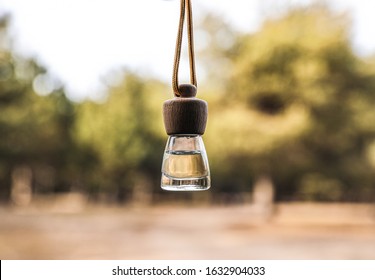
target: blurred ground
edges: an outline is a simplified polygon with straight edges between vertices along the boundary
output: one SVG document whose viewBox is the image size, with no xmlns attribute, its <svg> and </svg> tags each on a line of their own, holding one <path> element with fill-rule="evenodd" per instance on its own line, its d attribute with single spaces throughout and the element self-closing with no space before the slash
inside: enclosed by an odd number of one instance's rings
<svg viewBox="0 0 375 280">
<path fill-rule="evenodd" d="M 270 216 L 264 212 L 251 206 L 211 207 L 161 206 L 153 207 L 126 207 L 120 208 L 98 207 L 77 207 L 70 211 L 50 207 L 46 208 L 30 207 L 26 209 L 12 208 L 0 208 L 0 259 L 375 259 L 375 205 L 325 204 L 279 204 L 274 207 L 274 215 Z"/>
</svg>

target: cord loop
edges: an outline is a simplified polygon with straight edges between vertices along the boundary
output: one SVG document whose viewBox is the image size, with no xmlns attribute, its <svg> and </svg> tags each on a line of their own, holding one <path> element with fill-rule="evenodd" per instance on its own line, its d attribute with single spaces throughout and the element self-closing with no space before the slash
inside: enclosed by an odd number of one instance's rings
<svg viewBox="0 0 375 280">
<path fill-rule="evenodd" d="M 180 97 L 181 95 L 181 91 L 179 87 L 179 83 L 178 79 L 180 59 L 181 55 L 182 40 L 183 36 L 183 30 L 185 18 L 185 12 L 187 17 L 187 23 L 188 45 L 189 56 L 190 72 L 190 80 L 191 84 L 197 87 L 197 82 L 195 70 L 195 60 L 194 47 L 193 28 L 193 24 L 192 9 L 191 0 L 181 0 L 180 18 L 177 36 L 175 54 L 174 62 L 172 83 L 173 89 L 175 96 Z"/>
</svg>

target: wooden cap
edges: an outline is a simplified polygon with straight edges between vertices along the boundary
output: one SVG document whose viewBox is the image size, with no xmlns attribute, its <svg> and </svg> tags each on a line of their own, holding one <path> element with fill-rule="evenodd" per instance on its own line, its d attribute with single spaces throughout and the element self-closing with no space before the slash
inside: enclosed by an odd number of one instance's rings
<svg viewBox="0 0 375 280">
<path fill-rule="evenodd" d="M 192 85 L 180 85 L 179 90 L 182 97 L 176 97 L 173 99 L 165 101 L 163 105 L 163 113 L 165 128 L 168 135 L 185 134 L 203 135 L 205 131 L 207 120 L 208 107 L 206 101 L 196 98 L 195 99 L 196 91 L 196 87 Z"/>
</svg>

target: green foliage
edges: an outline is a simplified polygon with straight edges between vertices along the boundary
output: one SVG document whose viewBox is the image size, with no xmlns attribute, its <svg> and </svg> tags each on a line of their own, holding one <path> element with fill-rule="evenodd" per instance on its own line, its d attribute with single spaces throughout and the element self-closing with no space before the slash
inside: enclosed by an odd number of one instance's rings
<svg viewBox="0 0 375 280">
<path fill-rule="evenodd" d="M 91 148 L 97 156 L 98 160 L 96 172 L 105 178 L 98 178 L 94 176 L 97 181 L 103 182 L 103 185 L 122 192 L 123 189 L 130 191 L 141 175 L 155 181 L 156 171 L 161 163 L 164 142 L 160 136 L 162 122 L 161 118 L 160 107 L 156 110 L 155 105 L 162 103 L 160 92 L 165 89 L 163 85 L 155 81 L 145 81 L 134 74 L 124 72 L 124 79 L 120 84 L 109 89 L 107 98 L 104 103 L 86 102 L 79 106 L 76 130 L 77 141 L 82 145 Z"/>
<path fill-rule="evenodd" d="M 249 171 L 256 177 L 266 174 L 271 176 L 276 184 L 279 198 L 296 198 L 300 192 L 308 194 L 303 198 L 325 200 L 353 197 L 367 199 L 369 195 L 354 195 L 364 189 L 369 189 L 375 182 L 372 178 L 373 169 L 368 162 L 365 152 L 368 143 L 373 141 L 374 135 L 373 117 L 375 72 L 367 68 L 363 61 L 353 53 L 349 39 L 349 22 L 346 16 L 333 14 L 324 6 L 317 5 L 304 9 L 295 9 L 284 17 L 267 21 L 259 32 L 240 37 L 234 49 L 237 53 L 233 58 L 232 74 L 228 84 L 227 93 L 223 98 L 217 117 L 211 117 L 210 131 L 208 137 L 213 146 L 211 153 L 224 157 L 229 164 L 240 157 L 243 167 L 233 164 L 232 172 L 239 173 L 238 168 L 242 170 L 238 176 L 245 178 Z M 312 172 L 317 175 L 314 180 L 306 179 L 307 174 Z M 219 171 L 229 168 L 218 166 Z"/>
<path fill-rule="evenodd" d="M 73 104 L 67 99 L 62 89 L 56 89 L 49 95 L 44 97 L 35 93 L 33 85 L 34 79 L 41 74 L 45 74 L 46 70 L 33 60 L 16 56 L 5 45 L 0 51 L 0 175 L 1 199 L 9 196 L 11 182 L 10 175 L 14 167 L 27 165 L 38 174 L 38 170 L 53 170 L 53 174 L 60 174 L 52 179 L 48 186 L 44 186 L 43 179 L 39 180 L 37 175 L 34 181 L 36 189 L 44 189 L 48 191 L 61 189 L 70 189 L 65 177 L 69 163 L 68 158 L 73 148 L 70 131 L 74 116 Z M 6 30 L 7 24 L 8 18 L 2 20 L 1 39 L 6 40 L 7 35 Z M 0 44 L 2 46 L 7 44 Z"/>
<path fill-rule="evenodd" d="M 375 199 L 375 109 L 375 60 L 371 57 L 365 62 L 353 52 L 350 42 L 350 24 L 347 15 L 335 15 L 326 6 L 314 5 L 304 9 L 295 9 L 280 17 L 267 20 L 259 31 L 253 34 L 237 34 L 225 23 L 210 15 L 202 22 L 201 35 L 208 44 L 198 49 L 207 70 L 207 81 L 200 87 L 199 96 L 209 102 L 209 120 L 204 139 L 211 167 L 213 186 L 210 192 L 240 193 L 251 190 L 253 183 L 263 176 L 271 178 L 276 187 L 277 199 L 284 200 L 295 199 L 329 201 L 345 200 L 368 201 Z M 122 81 L 115 85 L 109 85 L 105 101 L 100 102 L 86 101 L 75 105 L 65 97 L 64 88 L 59 88 L 44 96 L 38 95 L 38 82 L 49 76 L 48 71 L 33 60 L 16 56 L 9 47 L 7 35 L 7 19 L 1 19 L 0 27 L 0 198 L 8 197 L 11 183 L 11 172 L 16 166 L 27 165 L 33 170 L 33 191 L 42 193 L 80 189 L 94 196 L 103 193 L 110 194 L 119 201 L 126 201 L 140 189 L 152 194 L 159 192 L 160 169 L 163 151 L 167 136 L 164 131 L 161 111 L 163 101 L 172 97 L 169 87 L 157 80 L 149 79 L 125 70 Z"/>
</svg>

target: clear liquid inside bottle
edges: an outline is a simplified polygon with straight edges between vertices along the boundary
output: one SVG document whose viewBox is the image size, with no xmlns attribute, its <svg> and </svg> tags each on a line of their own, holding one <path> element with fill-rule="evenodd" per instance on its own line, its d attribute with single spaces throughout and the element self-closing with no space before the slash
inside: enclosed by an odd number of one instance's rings
<svg viewBox="0 0 375 280">
<path fill-rule="evenodd" d="M 210 175 L 207 157 L 202 138 L 198 135 L 175 135 L 169 137 L 164 155 L 162 169 L 161 187 L 165 190 L 174 191 L 195 191 L 206 190 L 210 188 Z"/>
</svg>

